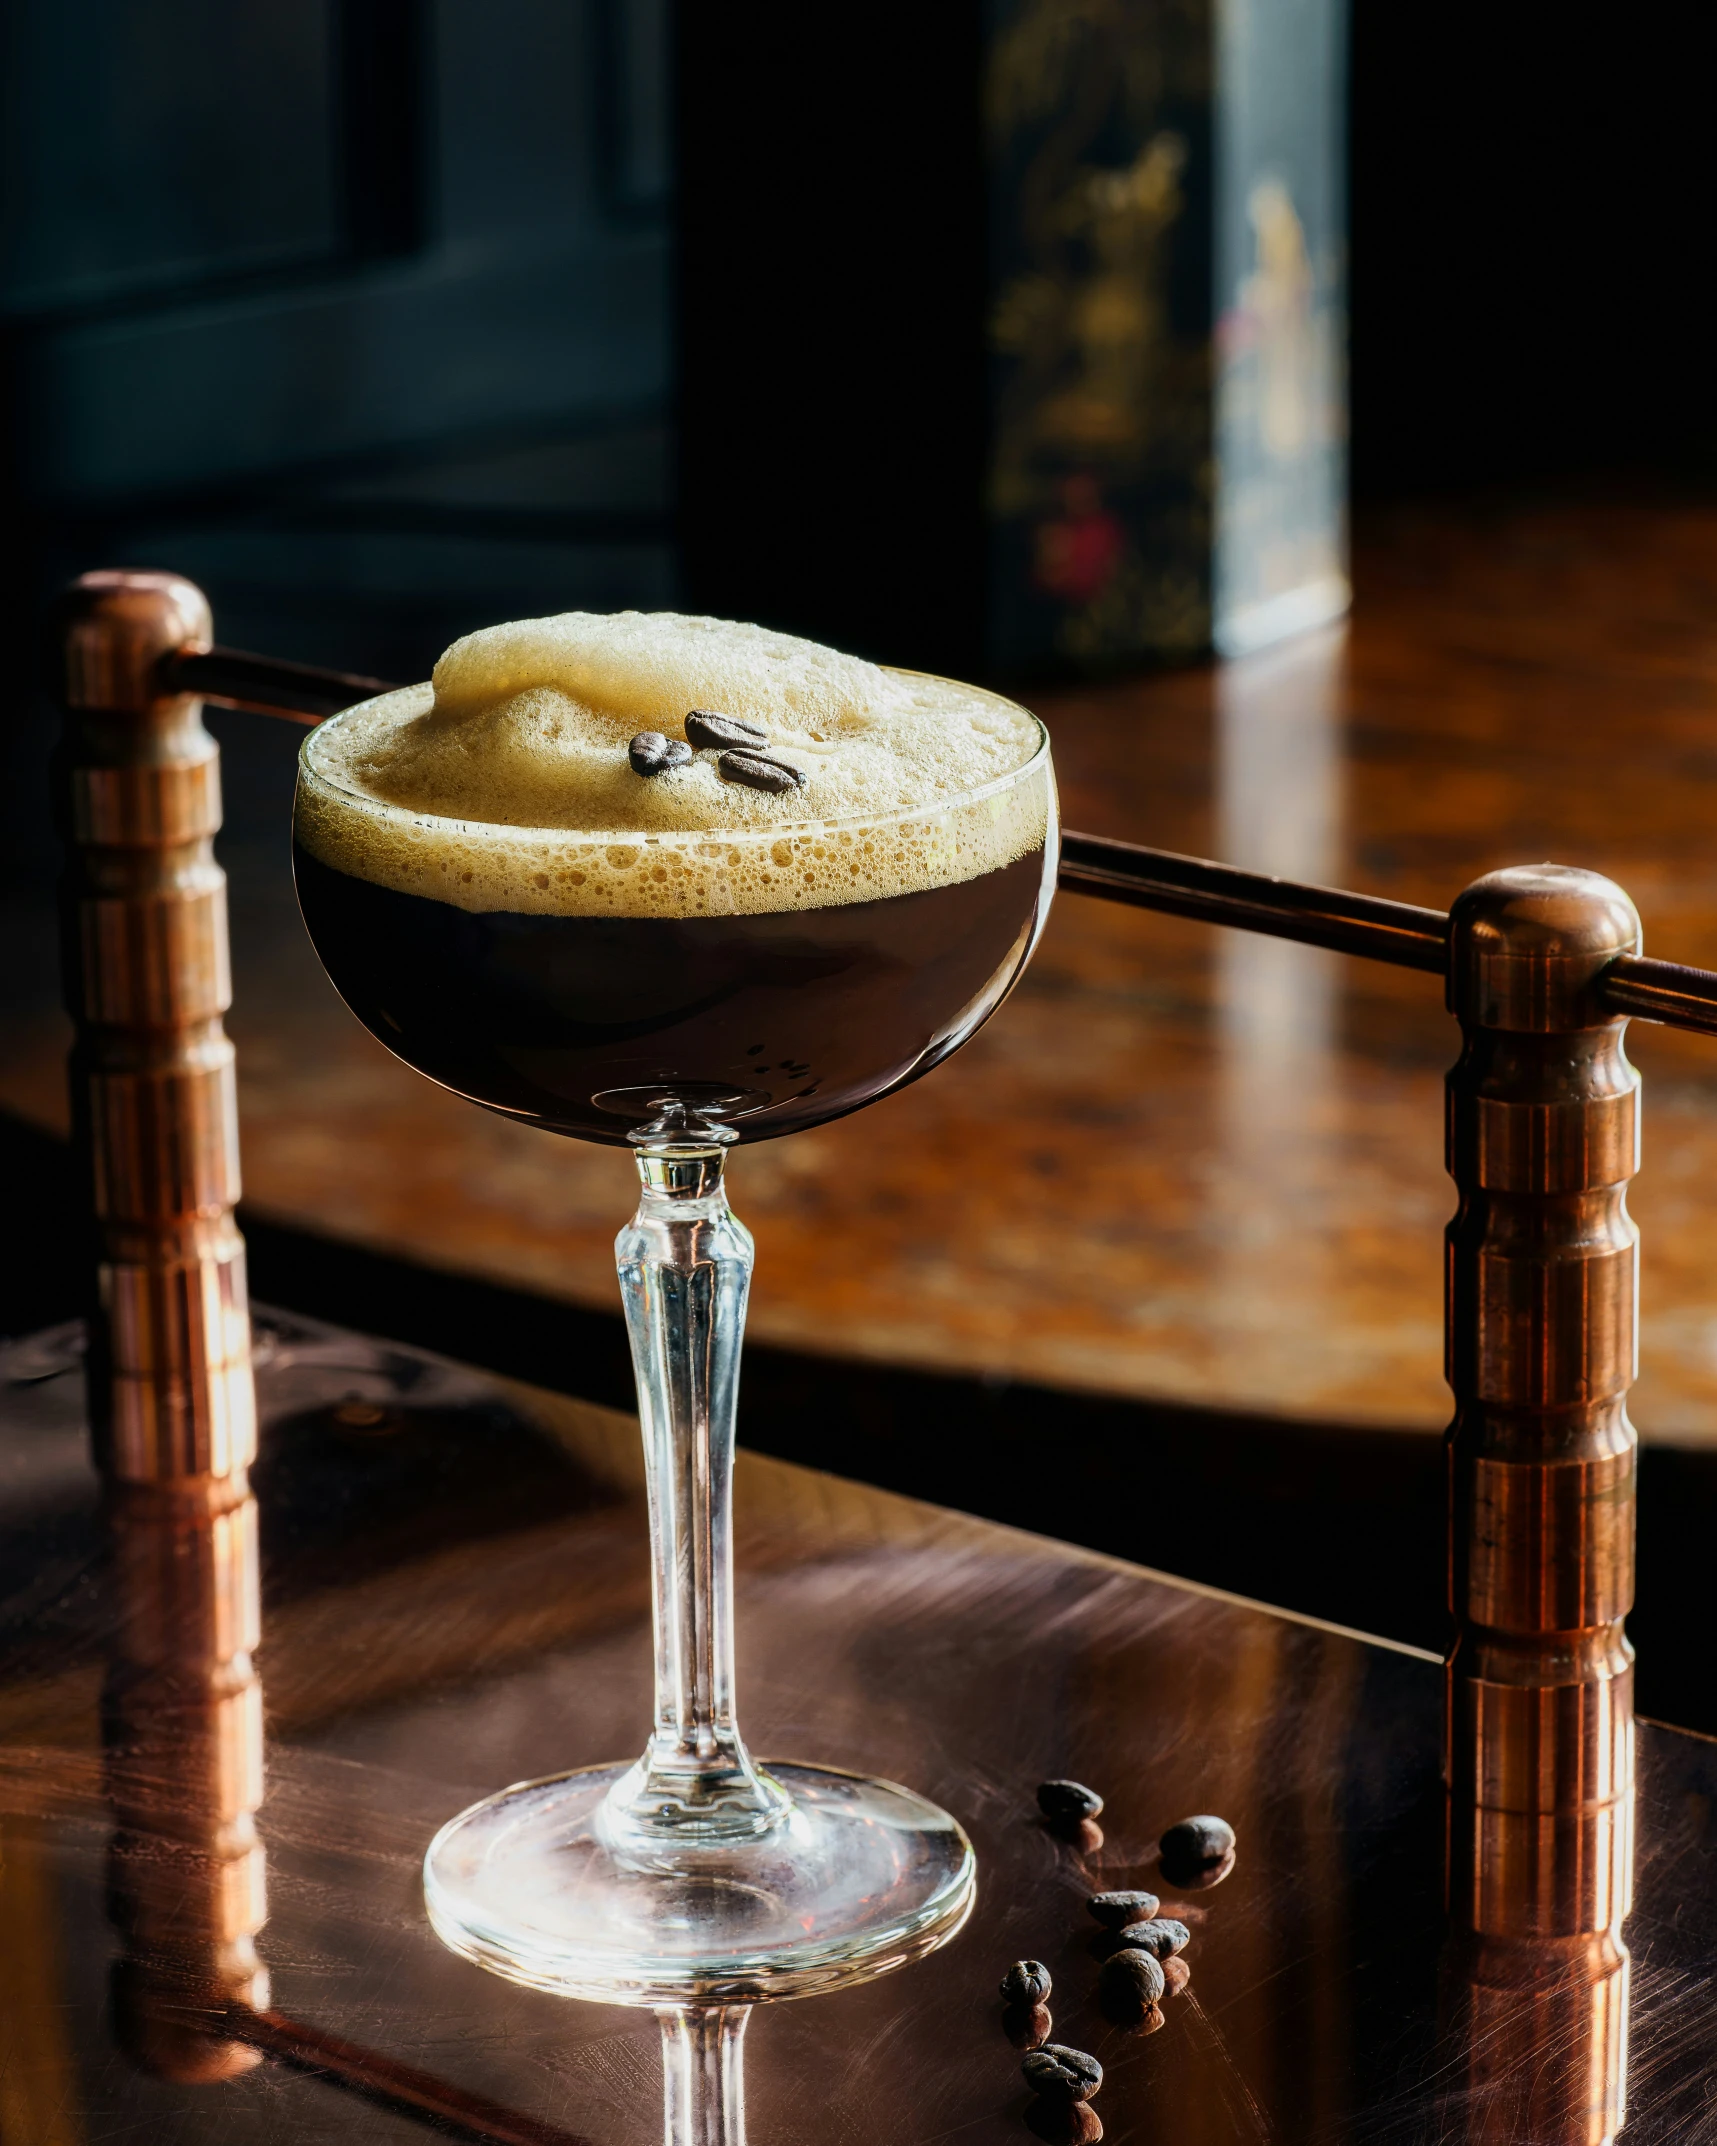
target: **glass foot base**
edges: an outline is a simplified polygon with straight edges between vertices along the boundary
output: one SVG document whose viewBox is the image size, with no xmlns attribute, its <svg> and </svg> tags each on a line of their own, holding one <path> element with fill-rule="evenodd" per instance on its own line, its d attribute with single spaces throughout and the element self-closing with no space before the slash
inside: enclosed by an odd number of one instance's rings
<svg viewBox="0 0 1717 2146">
<path fill-rule="evenodd" d="M 511 1788 L 460 1813 L 435 1837 L 425 1860 L 425 1894 L 432 1925 L 453 1951 L 515 1982 L 564 1996 L 624 2004 L 653 2005 L 809 1995 L 879 1974 L 934 1950 L 964 1923 L 975 1892 L 975 1859 L 966 1835 L 948 1814 L 905 1788 L 835 1770 L 787 1764 L 767 1768 L 793 1801 L 791 1816 L 764 1838 L 724 1849 L 675 1844 L 660 1857 L 622 1859 L 599 1835 L 596 1816 L 610 1789 L 633 1769 L 607 1765 Z"/>
</svg>

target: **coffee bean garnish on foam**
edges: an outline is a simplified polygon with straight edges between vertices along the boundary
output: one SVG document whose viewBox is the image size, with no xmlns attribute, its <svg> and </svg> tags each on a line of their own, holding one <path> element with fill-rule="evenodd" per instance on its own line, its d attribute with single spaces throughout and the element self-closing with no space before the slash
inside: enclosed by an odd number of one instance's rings
<svg viewBox="0 0 1717 2146">
<path fill-rule="evenodd" d="M 722 779 L 761 791 L 778 794 L 804 787 L 806 779 L 801 770 L 789 763 L 754 749 L 732 749 L 721 752 L 717 764 Z"/>
<path fill-rule="evenodd" d="M 687 739 L 693 747 L 716 749 L 753 749 L 767 746 L 770 736 L 764 727 L 729 715 L 693 710 L 687 714 L 684 727 Z"/>
<path fill-rule="evenodd" d="M 640 733 L 630 741 L 628 756 L 633 772 L 649 778 L 691 761 L 694 747 L 718 751 L 717 769 L 722 779 L 771 794 L 783 794 L 805 787 L 806 777 L 798 767 L 767 752 L 768 732 L 761 726 L 723 714 L 694 710 L 685 717 L 686 742 L 651 731 Z"/>
<path fill-rule="evenodd" d="M 644 777 L 654 777 L 676 766 L 688 764 L 693 758 L 692 747 L 683 741 L 667 738 L 663 733 L 647 731 L 634 737 L 628 747 L 629 763 L 634 772 Z"/>
</svg>

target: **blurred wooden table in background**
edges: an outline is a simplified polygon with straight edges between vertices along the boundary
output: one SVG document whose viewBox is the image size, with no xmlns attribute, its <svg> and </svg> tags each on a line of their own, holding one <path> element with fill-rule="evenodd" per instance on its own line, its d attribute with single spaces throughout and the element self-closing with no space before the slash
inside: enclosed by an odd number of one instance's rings
<svg viewBox="0 0 1717 2146">
<path fill-rule="evenodd" d="M 760 1243 L 751 1328 L 757 1339 L 819 1353 L 1294 1419 L 1432 1432 L 1448 1414 L 1440 1361 L 1441 1229 L 1453 1199 L 1442 1169 L 1440 1080 L 1456 1041 L 1433 980 L 1064 896 L 1027 982 L 956 1066 L 852 1120 L 743 1153 L 732 1173 L 735 1202 Z M 1418 510 L 1373 523 L 1362 543 L 1353 623 L 1238 665 L 1031 697 L 1051 723 L 1069 825 L 1440 906 L 1484 869 L 1549 857 L 1610 872 L 1637 900 L 1650 954 L 1711 964 L 1717 951 L 1717 509 L 1591 505 L 1550 510 Z M 262 844 L 233 843 L 237 1044 L 249 1208 L 327 1236 L 607 1309 L 615 1303 L 611 1242 L 633 1199 L 626 1157 L 544 1138 L 447 1097 L 386 1056 L 335 999 L 299 929 L 286 882 L 287 738 L 268 744 L 279 826 Z M 1717 1445 L 1717 1115 L 1717 1047 L 1636 1023 L 1629 1046 L 1646 1077 L 1645 1159 L 1632 1207 L 1644 1231 L 1643 1361 L 1634 1414 L 1647 1441 Z M 5 1026 L 0 1105 L 48 1128 L 64 1125 L 61 1052 L 44 918 L 23 918 L 13 945 L 36 950 Z"/>
</svg>

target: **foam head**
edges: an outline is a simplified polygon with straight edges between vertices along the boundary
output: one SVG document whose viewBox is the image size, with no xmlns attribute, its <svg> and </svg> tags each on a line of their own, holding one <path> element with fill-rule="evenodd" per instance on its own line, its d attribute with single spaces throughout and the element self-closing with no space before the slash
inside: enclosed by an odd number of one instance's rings
<svg viewBox="0 0 1717 2146">
<path fill-rule="evenodd" d="M 312 732 L 303 755 L 296 833 L 306 849 L 337 870 L 475 910 L 624 915 L 740 914 L 872 899 L 976 876 L 1043 844 L 1051 794 L 1040 725 L 1023 709 L 981 689 L 891 670 L 758 626 L 670 614 L 574 614 L 495 627 L 453 644 L 429 683 L 361 704 Z M 630 739 L 646 730 L 681 739 L 691 710 L 735 716 L 768 732 L 767 753 L 797 770 L 801 784 L 780 794 L 727 779 L 713 748 L 657 775 L 639 775 L 627 757 Z"/>
</svg>

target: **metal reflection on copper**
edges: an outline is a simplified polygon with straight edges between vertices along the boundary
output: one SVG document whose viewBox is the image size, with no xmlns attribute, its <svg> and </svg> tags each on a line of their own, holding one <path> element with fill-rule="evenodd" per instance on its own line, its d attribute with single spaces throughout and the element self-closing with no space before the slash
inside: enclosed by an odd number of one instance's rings
<svg viewBox="0 0 1717 2146">
<path fill-rule="evenodd" d="M 1557 1817 L 1454 1809 L 1451 1830 L 1451 1932 L 1445 1952 L 1442 1989 L 1445 2056 L 1452 2071 L 1444 2093 L 1455 2122 L 1449 2135 L 1494 2146 L 1608 2146 L 1626 2117 L 1630 1957 L 1621 1933 L 1632 1889 L 1632 1794 L 1598 1810 Z"/>
<path fill-rule="evenodd" d="M 1625 1404 L 1636 1366 L 1637 1235 L 1625 1205 L 1638 1154 L 1637 1078 L 1621 1047 L 1625 1020 L 1604 1010 L 1598 988 L 1610 963 L 1639 949 L 1639 918 L 1622 890 L 1595 875 L 1546 866 L 1494 873 L 1465 890 L 1452 911 L 1449 1004 L 1464 1026 L 1464 1052 L 1448 1079 L 1448 1161 L 1461 1201 L 1448 1233 L 1448 1375 L 1457 1406 L 1450 1434 L 1452 1648 L 1448 1664 L 1446 1758 L 1450 1805 L 1445 2009 L 1462 2137 L 1546 2146 L 1597 2146 L 1613 2137 L 1625 2114 L 1629 1957 L 1621 1936 L 1633 1882 L 1633 1657 L 1623 1626 L 1633 1595 L 1636 1439 Z"/>
<path fill-rule="evenodd" d="M 1448 1669 L 1448 1775 L 1452 1792 L 1485 1811 L 1544 1814 L 1590 1808 L 1626 1794 L 1633 1775 L 1632 1657 L 1623 1622 L 1633 1600 L 1636 1438 L 1625 1403 L 1637 1367 L 1637 1238 L 1625 1197 L 1638 1163 L 1638 1078 L 1621 1048 L 1625 1019 L 1603 1013 L 1595 989 L 1609 961 L 1639 944 L 1639 920 L 1625 894 L 1599 876 L 1547 866 L 1493 873 L 1464 891 L 1453 912 L 1449 1001 L 1465 1032 L 1462 1056 L 1448 1078 L 1448 1162 L 1460 1199 L 1447 1239 L 1447 1374 L 1457 1408 L 1451 1430 L 1451 1606 L 1457 1629 Z"/>
<path fill-rule="evenodd" d="M 64 724 L 58 792 L 68 848 L 62 900 L 66 998 L 75 1033 L 69 1073 L 75 1125 L 89 1170 L 99 1266 L 91 1338 L 90 1403 L 99 1456 L 115 1481 L 147 1483 L 240 1475 L 254 1454 L 255 1420 L 243 1247 L 231 1217 L 240 1187 L 232 1047 L 222 1024 L 230 999 L 225 877 L 212 857 L 220 816 L 218 751 L 194 698 L 162 692 L 156 680 L 162 657 L 179 646 L 209 644 L 209 608 L 193 585 L 169 574 L 87 574 L 61 601 Z"/>
<path fill-rule="evenodd" d="M 212 2031 L 230 2006 L 262 2010 L 270 1989 L 253 1940 L 267 1918 L 264 1855 L 254 1822 L 263 1794 L 261 1692 L 251 1655 L 259 1636 L 255 1505 L 242 1475 L 110 1487 L 118 1618 L 105 1694 L 104 1730 L 108 1791 L 117 1825 L 109 1851 L 109 1906 L 126 1948 L 114 1974 L 115 2020 L 122 2042 L 146 2068 L 176 2080 L 204 2081 L 232 2076 L 259 2061 L 252 2048 Z"/>
<path fill-rule="evenodd" d="M 104 1747 L 116 1829 L 110 1852 L 110 1897 L 126 1950 L 114 1977 L 120 2034 L 146 2066 L 177 2079 L 221 2079 L 257 2063 L 255 2051 L 200 2029 L 232 2004 L 266 2005 L 268 1984 L 253 1944 L 266 1915 L 263 1857 L 253 1819 L 262 1795 L 262 1711 L 252 1656 L 259 1634 L 256 1509 L 247 1484 L 256 1424 L 243 1248 L 232 1219 L 239 1188 L 232 1050 L 221 1023 L 230 1001 L 225 882 L 211 851 L 220 818 L 218 752 L 196 700 L 160 689 L 158 666 L 172 649 L 209 645 L 209 609 L 194 586 L 169 575 L 89 574 L 62 601 L 62 806 L 68 843 L 63 896 L 74 1110 L 90 1172 L 98 1261 L 87 1360 L 89 1410 L 112 1521 L 117 1623 L 104 1700 Z"/>
</svg>

